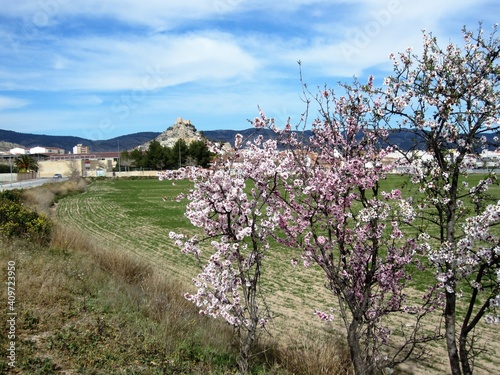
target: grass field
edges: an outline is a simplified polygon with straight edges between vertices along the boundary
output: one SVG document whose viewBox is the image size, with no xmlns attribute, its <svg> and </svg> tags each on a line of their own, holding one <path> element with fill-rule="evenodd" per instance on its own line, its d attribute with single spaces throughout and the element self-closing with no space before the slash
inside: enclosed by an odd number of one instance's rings
<svg viewBox="0 0 500 375">
<path fill-rule="evenodd" d="M 189 228 L 189 222 L 183 215 L 183 206 L 173 199 L 185 186 L 174 187 L 153 179 L 145 180 L 109 180 L 97 181 L 89 186 L 86 193 L 64 199 L 57 205 L 56 218 L 93 237 L 107 246 L 116 247 L 139 254 L 163 268 L 186 277 L 192 274 L 195 264 L 173 247 L 168 238 L 168 231 Z M 170 198 L 165 203 L 161 197 L 166 195 Z"/>
<path fill-rule="evenodd" d="M 185 202 L 177 202 L 174 197 L 190 188 L 188 182 L 179 182 L 174 186 L 170 182 L 153 179 L 135 180 L 108 179 L 95 181 L 89 185 L 85 193 L 71 196 L 61 200 L 57 205 L 56 216 L 59 221 L 76 229 L 86 236 L 90 236 L 105 246 L 138 255 L 166 272 L 175 274 L 184 281 L 190 281 L 200 270 L 190 256 L 181 254 L 168 237 L 169 231 L 193 232 L 194 230 L 184 215 Z M 324 287 L 323 275 L 314 268 L 292 267 L 289 260 L 293 257 L 293 250 L 275 247 L 266 263 L 263 276 L 265 289 L 270 307 L 276 318 L 271 332 L 283 342 L 296 342 L 303 337 L 311 337 L 322 331 L 341 332 L 340 319 L 326 326 L 313 317 L 314 308 L 326 310 L 335 305 L 332 297 Z M 446 358 L 441 343 L 433 344 L 432 355 L 427 362 L 409 366 L 409 371 L 415 373 L 423 373 L 430 370 L 439 371 L 446 368 Z M 487 373 L 496 366 L 500 366 L 500 360 L 491 352 L 485 354 L 476 369 L 478 374 Z M 480 340 L 498 342 L 500 337 L 492 328 L 481 324 Z M 401 186 L 405 180 L 401 177 L 395 177 L 386 181 L 389 186 L 396 188 Z M 414 190 L 408 190 L 410 194 L 415 194 Z M 497 195 L 498 191 L 494 190 L 492 194 Z"/>
<path fill-rule="evenodd" d="M 59 221 L 78 229 L 107 246 L 120 249 L 125 252 L 132 252 L 147 259 L 160 268 L 177 275 L 189 282 L 200 270 L 192 257 L 182 254 L 168 237 L 170 231 L 194 232 L 192 226 L 184 216 L 185 202 L 177 202 L 175 198 L 182 191 L 189 189 L 188 182 L 181 181 L 174 186 L 169 182 L 150 179 L 142 180 L 99 180 L 89 186 L 86 193 L 69 197 L 60 201 L 57 206 L 56 215 Z M 321 274 L 313 269 L 293 268 L 290 263 L 292 256 L 291 250 L 278 248 L 264 271 L 266 293 L 272 296 L 275 314 L 286 314 L 280 319 L 284 325 L 277 330 L 289 331 L 291 327 L 286 316 L 305 315 L 299 320 L 306 319 L 308 315 L 313 318 L 313 308 L 327 308 L 331 299 L 324 288 Z M 311 323 L 318 323 L 312 318 Z"/>
</svg>

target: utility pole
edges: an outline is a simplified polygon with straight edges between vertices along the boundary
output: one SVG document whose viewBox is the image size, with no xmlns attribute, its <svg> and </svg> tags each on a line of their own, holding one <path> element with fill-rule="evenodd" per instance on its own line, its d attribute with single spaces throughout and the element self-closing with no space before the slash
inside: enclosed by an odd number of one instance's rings
<svg viewBox="0 0 500 375">
<path fill-rule="evenodd" d="M 121 168 L 120 159 L 121 159 L 120 154 L 120 149 L 119 140 L 117 141 L 118 143 L 118 172 L 121 172 Z"/>
<path fill-rule="evenodd" d="M 10 184 L 12 188 L 13 173 L 12 175 L 12 155 L 9 151 L 9 157 L 10 173 Z"/>
</svg>

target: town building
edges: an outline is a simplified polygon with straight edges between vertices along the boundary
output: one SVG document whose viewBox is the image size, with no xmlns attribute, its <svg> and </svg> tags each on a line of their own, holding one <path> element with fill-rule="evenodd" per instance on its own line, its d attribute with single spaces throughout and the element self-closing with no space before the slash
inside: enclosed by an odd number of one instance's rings
<svg viewBox="0 0 500 375">
<path fill-rule="evenodd" d="M 73 147 L 73 154 L 87 154 L 89 153 L 89 149 L 88 146 L 83 146 L 83 144 L 77 144 L 77 145 Z"/>
<path fill-rule="evenodd" d="M 65 150 L 61 148 L 53 147 L 44 147 L 38 146 L 30 149 L 29 152 L 31 154 L 55 154 L 59 155 L 65 153 Z"/>
<path fill-rule="evenodd" d="M 56 173 L 61 174 L 64 176 L 77 176 L 90 177 L 109 176 L 117 166 L 120 155 L 119 152 L 99 152 L 95 153 L 53 155 L 48 158 L 39 162 L 39 173 L 40 177 L 50 177 Z"/>
<path fill-rule="evenodd" d="M 20 147 L 17 147 L 10 150 L 9 153 L 13 155 L 20 155 L 29 154 L 29 149 Z"/>
</svg>

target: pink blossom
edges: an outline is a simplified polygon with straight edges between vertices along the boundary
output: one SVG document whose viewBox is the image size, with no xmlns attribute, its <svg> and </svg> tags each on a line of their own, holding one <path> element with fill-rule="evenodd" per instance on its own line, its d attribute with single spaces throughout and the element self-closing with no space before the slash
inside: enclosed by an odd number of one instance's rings
<svg viewBox="0 0 500 375">
<path fill-rule="evenodd" d="M 314 310 L 314 313 L 320 320 L 330 322 L 334 320 L 334 318 L 333 314 L 331 314 L 316 310 Z"/>
</svg>

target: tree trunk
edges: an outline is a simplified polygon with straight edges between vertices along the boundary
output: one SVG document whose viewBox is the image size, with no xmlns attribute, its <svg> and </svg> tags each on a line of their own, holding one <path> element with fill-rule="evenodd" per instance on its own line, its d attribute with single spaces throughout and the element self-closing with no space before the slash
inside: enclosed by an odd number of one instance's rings
<svg viewBox="0 0 500 375">
<path fill-rule="evenodd" d="M 460 359 L 463 371 L 463 375 L 472 375 L 472 369 L 471 369 L 468 357 L 467 342 L 467 336 L 465 333 L 461 333 L 459 341 Z"/>
<path fill-rule="evenodd" d="M 456 297 L 455 293 L 450 293 L 446 291 L 445 323 L 445 334 L 447 349 L 452 375 L 463 375 L 460 366 L 460 361 L 457 349 L 456 340 L 455 314 L 456 308 Z"/>
<path fill-rule="evenodd" d="M 240 353 L 237 361 L 238 367 L 238 374 L 241 375 L 245 375 L 248 373 L 249 367 L 249 355 L 247 350 L 242 347 L 240 350 Z"/>
<path fill-rule="evenodd" d="M 446 268 L 447 273 L 452 272 L 453 277 L 448 276 L 448 280 L 445 283 L 445 296 L 446 300 L 445 311 L 445 336 L 452 375 L 462 375 L 462 371 L 460 363 L 460 359 L 457 347 L 456 336 L 456 288 L 455 269 L 453 264 L 447 263 Z M 456 246 L 457 240 L 455 236 L 457 200 L 457 190 L 459 175 L 459 170 L 455 167 L 451 177 L 451 183 L 452 187 L 449 193 L 449 202 L 446 210 L 446 241 L 454 246 L 456 252 Z M 449 287 L 452 291 L 447 291 Z"/>
<path fill-rule="evenodd" d="M 249 362 L 253 344 L 255 340 L 256 325 L 252 325 L 251 327 L 248 327 L 248 331 L 240 337 L 240 354 L 238 358 L 238 375 L 244 375 L 248 374 L 249 366 Z"/>
<path fill-rule="evenodd" d="M 347 338 L 350 352 L 351 360 L 356 375 L 373 375 L 373 368 L 368 362 L 367 364 L 363 354 L 363 349 L 360 343 L 357 331 L 358 331 L 359 324 L 355 317 L 349 326 Z"/>
</svg>

